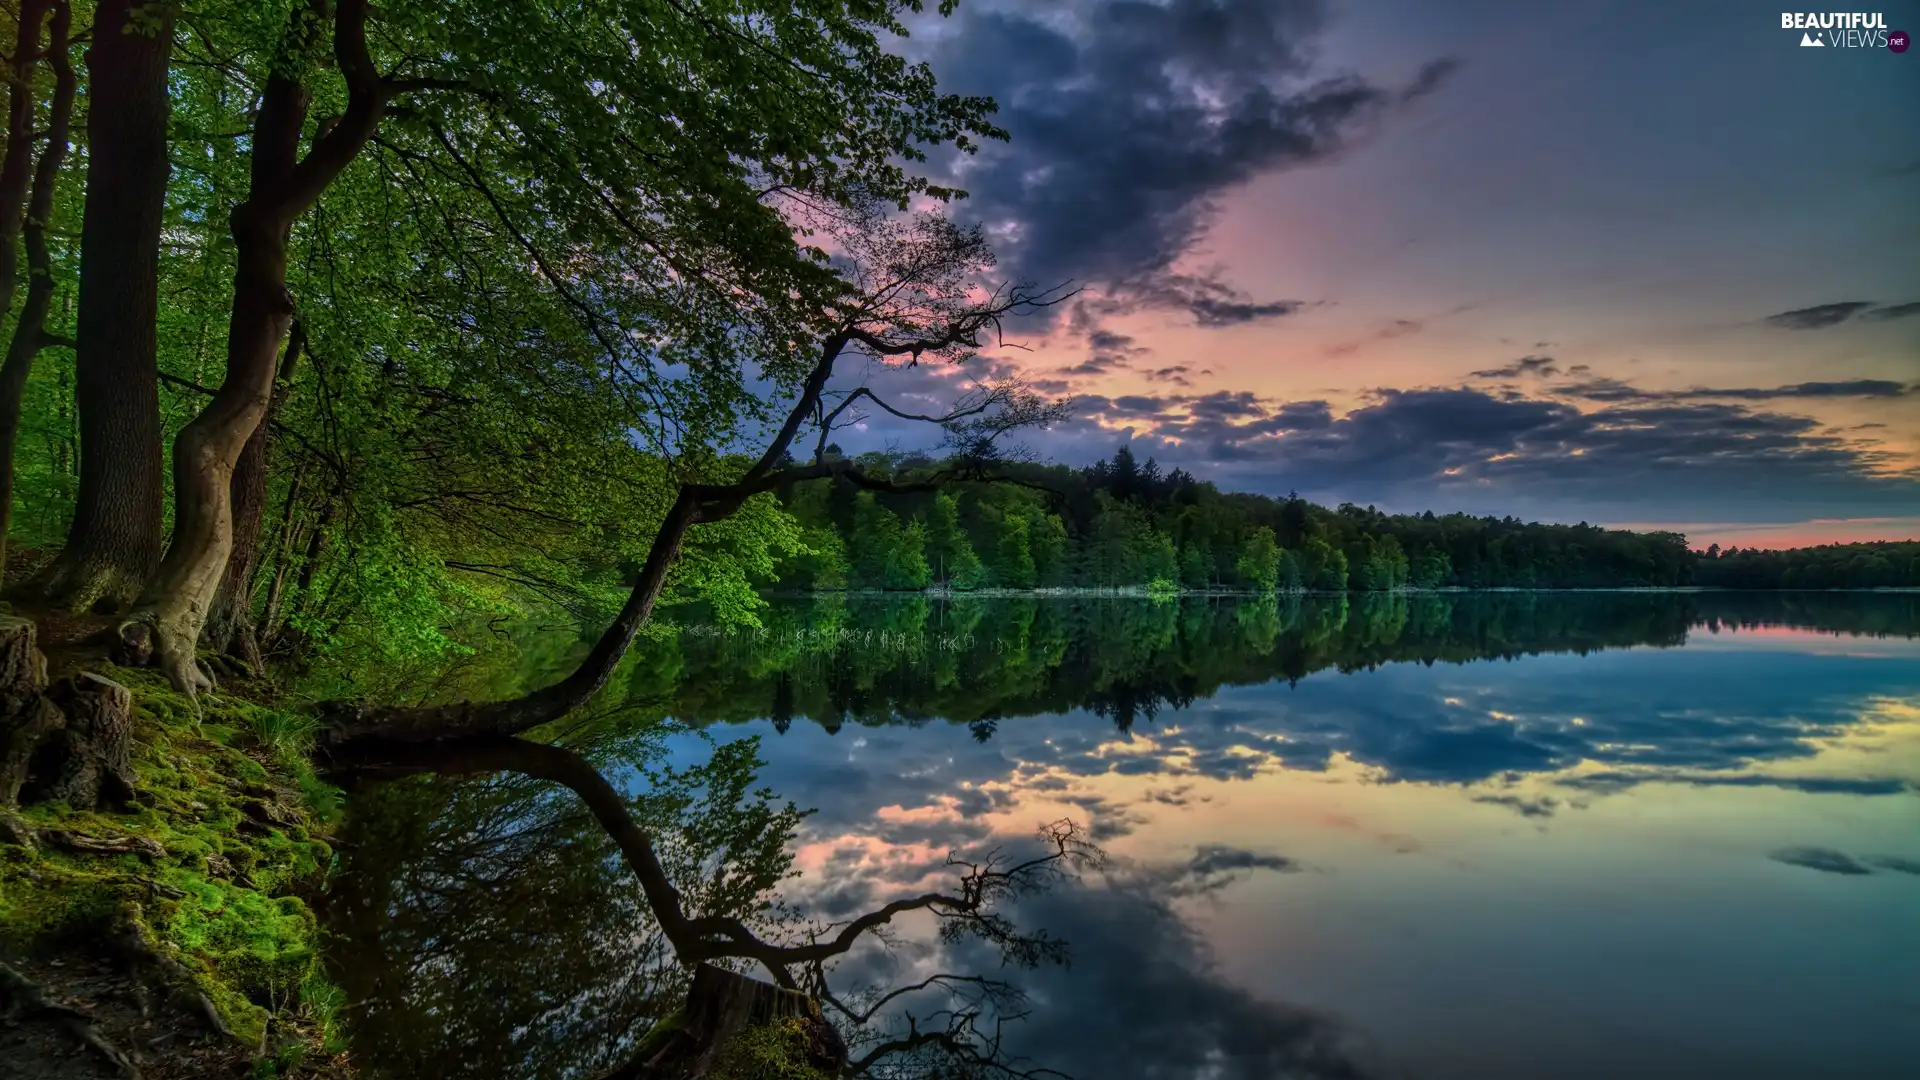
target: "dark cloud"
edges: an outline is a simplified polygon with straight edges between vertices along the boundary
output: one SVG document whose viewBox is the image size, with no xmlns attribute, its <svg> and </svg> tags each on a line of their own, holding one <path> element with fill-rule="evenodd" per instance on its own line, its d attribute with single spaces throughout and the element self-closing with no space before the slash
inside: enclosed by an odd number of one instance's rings
<svg viewBox="0 0 1920 1080">
<path fill-rule="evenodd" d="M 1502 367 L 1473 372 L 1475 378 L 1506 379 L 1530 376 L 1547 377 L 1559 374 L 1561 370 L 1554 358 L 1542 355 L 1533 355 L 1520 358 Z"/>
<path fill-rule="evenodd" d="M 1081 281 L 1098 286 L 1106 311 L 1150 307 L 1185 311 L 1202 325 L 1221 326 L 1281 316 L 1299 310 L 1300 301 L 1249 297 L 1210 274 L 1175 270 L 1211 217 L 1221 193 L 1260 174 L 1326 160 L 1347 147 L 1393 108 L 1444 86 L 1452 62 L 1429 63 L 1406 88 L 1385 88 L 1353 76 L 1320 77 L 1312 55 L 1327 14 L 1321 0 L 1111 0 L 1046 14 L 973 9 L 954 24 L 932 61 L 944 84 L 959 92 L 992 95 L 1001 107 L 997 118 L 1013 138 L 957 165 L 957 182 L 971 193 L 965 207 L 997 231 L 1002 262 L 1017 277 L 1038 282 Z"/>
<path fill-rule="evenodd" d="M 1701 787 L 1763 787 L 1797 791 L 1813 794 L 1844 794 L 1870 796 L 1897 795 L 1909 791 L 1908 781 L 1893 777 L 1851 777 L 1777 776 L 1743 773 L 1704 773 L 1680 771 L 1650 772 L 1604 771 L 1584 774 L 1561 781 L 1563 785 L 1601 791 L 1622 789 L 1648 782 L 1675 783 Z"/>
<path fill-rule="evenodd" d="M 1862 318 L 1880 321 L 1887 321 L 1920 316 L 1920 300 L 1896 305 L 1889 305 L 1875 308 L 1864 313 Z"/>
<path fill-rule="evenodd" d="M 1790 399 L 1895 398 L 1913 395 L 1917 386 L 1889 380 L 1865 379 L 1800 383 L 1768 388 L 1714 388 L 1698 387 L 1681 390 L 1645 390 L 1616 379 L 1597 378 L 1552 387 L 1551 392 L 1561 396 L 1604 402 L 1630 402 L 1728 400 L 1764 401 Z M 1496 374 L 1491 372 L 1477 372 L 1481 377 Z"/>
<path fill-rule="evenodd" d="M 1837 874 L 1853 876 L 1870 874 L 1872 870 L 1850 856 L 1836 850 L 1818 847 L 1803 846 L 1779 849 L 1768 855 L 1772 860 L 1790 865 Z"/>
<path fill-rule="evenodd" d="M 1206 844 L 1196 848 L 1193 855 L 1185 861 L 1136 867 L 1132 873 L 1133 880 L 1150 885 L 1160 894 L 1174 898 L 1205 896 L 1215 894 L 1255 871 L 1291 873 L 1305 869 L 1296 860 L 1277 854 L 1259 852 L 1224 844 Z"/>
<path fill-rule="evenodd" d="M 1562 805 L 1561 801 L 1551 796 L 1535 798 L 1514 795 L 1497 794 L 1493 795 L 1477 795 L 1472 797 L 1473 802 L 1506 807 L 1528 818 L 1544 818 L 1553 816 Z"/>
<path fill-rule="evenodd" d="M 1047 927 L 1068 943 L 1072 963 L 1020 975 L 1020 983 L 1031 993 L 1028 1016 L 1006 1029 L 1007 1046 L 1014 1056 L 1079 1077 L 1125 1077 L 1131 1080 L 1187 1080 L 1203 1076 L 1219 1080 L 1357 1080 L 1381 1074 L 1369 1065 L 1350 1031 L 1333 1016 L 1257 995 L 1228 981 L 1217 969 L 1207 945 L 1156 882 L 1121 879 L 1069 887 L 1022 901 L 1015 912 L 1021 926 Z M 985 949 L 962 946 L 948 963 L 951 970 L 987 970 L 997 962 Z"/>
<path fill-rule="evenodd" d="M 1883 856 L 1868 856 L 1866 861 L 1873 866 L 1894 871 L 1900 873 L 1920 876 L 1920 859 L 1914 859 L 1897 856 Z"/>
<path fill-rule="evenodd" d="M 1765 320 L 1768 324 L 1779 328 L 1797 330 L 1809 330 L 1829 328 L 1846 321 L 1861 312 L 1874 306 L 1871 301 L 1847 301 L 1824 304 L 1782 312 L 1769 316 Z"/>
<path fill-rule="evenodd" d="M 1869 380 L 1743 392 L 1647 393 L 1625 384 L 1590 380 L 1571 388 L 1606 407 L 1584 411 L 1565 400 L 1463 387 L 1377 391 L 1370 402 L 1336 419 L 1326 401 L 1276 403 L 1244 392 L 1203 398 L 1168 394 L 1161 414 L 1127 413 L 1136 430 L 1171 442 L 1155 451 L 1164 465 L 1178 464 L 1232 488 L 1278 494 L 1293 489 L 1323 502 L 1351 501 L 1402 510 L 1449 508 L 1485 513 L 1526 512 L 1566 520 L 1783 520 L 1897 514 L 1920 502 L 1920 476 L 1888 452 L 1826 428 L 1817 420 L 1756 407 L 1762 396 L 1832 397 L 1844 394 L 1883 396 L 1891 387 Z M 1096 419 L 1104 413 L 1094 406 L 1081 415 Z"/>
<path fill-rule="evenodd" d="M 1197 848 L 1194 856 L 1186 865 L 1185 869 L 1192 877 L 1207 878 L 1238 871 L 1261 869 L 1279 872 L 1292 872 L 1300 869 L 1299 864 L 1293 859 L 1275 854 L 1257 852 L 1222 844 L 1208 844 Z"/>
</svg>

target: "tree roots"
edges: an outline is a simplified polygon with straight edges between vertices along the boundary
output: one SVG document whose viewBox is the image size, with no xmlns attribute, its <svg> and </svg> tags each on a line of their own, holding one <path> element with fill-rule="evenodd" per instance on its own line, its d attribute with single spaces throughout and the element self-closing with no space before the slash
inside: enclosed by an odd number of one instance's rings
<svg viewBox="0 0 1920 1080">
<path fill-rule="evenodd" d="M 130 1058 L 102 1036 L 85 1013 L 52 1000 L 35 984 L 9 965 L 0 962 L 0 1016 L 13 1021 L 39 1016 L 54 1020 L 69 1031 L 78 1041 L 95 1051 L 129 1080 L 140 1080 L 141 1072 Z"/>
</svg>

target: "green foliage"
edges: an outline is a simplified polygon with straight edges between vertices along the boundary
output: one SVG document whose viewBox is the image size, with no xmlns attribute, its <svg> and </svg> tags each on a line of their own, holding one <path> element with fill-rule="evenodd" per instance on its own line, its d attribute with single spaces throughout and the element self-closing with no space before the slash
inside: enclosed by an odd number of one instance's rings
<svg viewBox="0 0 1920 1080">
<path fill-rule="evenodd" d="M 1011 513 L 1000 516 L 995 544 L 994 578 L 997 585 L 1007 588 L 1024 589 L 1033 587 L 1037 580 L 1037 572 L 1030 541 L 1030 521 L 1024 514 Z"/>
<path fill-rule="evenodd" d="M 1281 551 L 1276 542 L 1274 531 L 1270 527 L 1262 526 L 1255 529 L 1243 543 L 1240 555 L 1236 563 L 1236 569 L 1243 584 L 1260 593 L 1271 593 L 1278 587 Z"/>
</svg>

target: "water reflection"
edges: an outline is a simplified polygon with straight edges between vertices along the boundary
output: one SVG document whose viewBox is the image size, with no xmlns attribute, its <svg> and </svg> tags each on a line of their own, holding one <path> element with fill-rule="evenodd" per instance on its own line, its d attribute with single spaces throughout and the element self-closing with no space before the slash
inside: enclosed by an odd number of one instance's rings
<svg viewBox="0 0 1920 1080">
<path fill-rule="evenodd" d="M 637 656 L 602 727 L 633 735 L 669 714 L 722 741 L 763 733 L 764 782 L 817 813 L 803 826 L 785 899 L 801 914 L 836 919 L 928 882 L 949 849 L 988 844 L 1064 813 L 1086 821 L 1119 859 L 1108 876 L 1022 903 L 1018 915 L 1071 941 L 1076 963 L 1032 975 L 1031 1018 L 1009 1037 L 1009 1050 L 1079 1076 L 1888 1076 L 1920 1050 L 1914 903 L 1920 900 L 1920 650 L 1915 596 L 1601 594 L 1271 603 L 827 601 L 781 605 L 758 635 L 692 629 Z M 389 1075 L 588 1076 L 665 1007 L 670 976 L 610 844 L 569 800 L 528 782 L 493 779 L 396 785 L 359 798 L 340 918 L 344 983 L 362 1005 L 361 1044 Z M 878 987 L 987 961 L 964 946 L 915 939 L 851 958 L 844 977 Z M 629 743 L 647 768 L 706 761 L 710 743 L 683 735 Z"/>
</svg>

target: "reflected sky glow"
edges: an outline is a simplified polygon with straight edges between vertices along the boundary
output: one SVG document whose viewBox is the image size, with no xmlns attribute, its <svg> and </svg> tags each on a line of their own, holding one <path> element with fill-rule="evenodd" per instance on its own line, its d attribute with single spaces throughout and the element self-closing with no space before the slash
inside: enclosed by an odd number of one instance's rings
<svg viewBox="0 0 1920 1080">
<path fill-rule="evenodd" d="M 1088 711 L 1005 719 L 984 743 L 956 724 L 826 729 L 803 723 L 778 736 L 761 723 L 726 725 L 714 735 L 764 734 L 768 783 L 803 806 L 817 807 L 800 850 L 804 900 L 826 915 L 843 913 L 929 881 L 946 851 L 1021 833 L 1060 815 L 1084 820 L 1121 863 L 1115 895 L 1157 880 L 1167 901 L 1200 936 L 1195 956 L 1235 1003 L 1285 1003 L 1338 1017 L 1380 1074 L 1434 1077 L 1575 1076 L 1889 1076 L 1920 1053 L 1920 875 L 1920 642 L 1796 632 L 1695 632 L 1685 646 L 1430 667 L 1411 663 L 1226 689 L 1125 732 Z M 1103 1047 L 1131 1045 L 1097 1023 L 1057 1046 L 1077 1076 L 1116 1075 Z M 1058 933 L 1086 949 L 1113 948 L 1100 904 L 1057 905 Z M 1054 999 L 1097 1012 L 1114 992 L 1065 974 L 1048 984 Z M 1127 1075 L 1197 1076 L 1132 1058 Z"/>
</svg>

